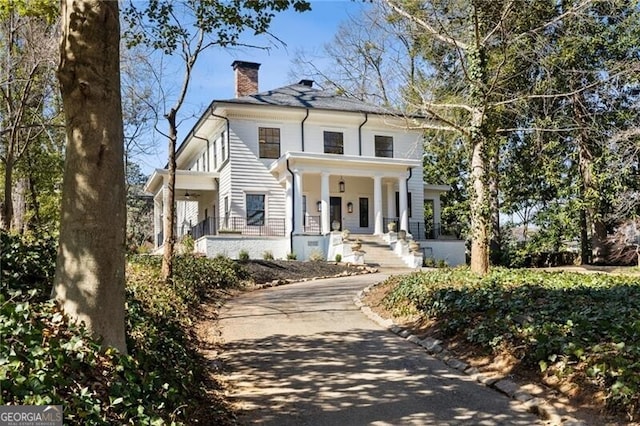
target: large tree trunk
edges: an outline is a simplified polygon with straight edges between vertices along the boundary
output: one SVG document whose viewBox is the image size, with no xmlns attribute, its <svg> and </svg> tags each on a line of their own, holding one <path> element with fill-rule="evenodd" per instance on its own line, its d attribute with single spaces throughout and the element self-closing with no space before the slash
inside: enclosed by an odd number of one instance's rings
<svg viewBox="0 0 640 426">
<path fill-rule="evenodd" d="M 472 183 L 472 188 L 470 204 L 471 210 L 471 271 L 483 275 L 487 273 L 489 269 L 489 242 L 487 214 L 488 208 L 487 203 L 485 178 L 486 168 L 484 156 L 484 139 L 480 137 L 472 141 L 471 177 Z"/>
<path fill-rule="evenodd" d="M 486 137 L 483 130 L 483 122 L 484 112 L 477 107 L 473 113 L 471 126 L 472 130 L 470 140 L 472 150 L 471 165 L 470 215 L 471 235 L 471 271 L 483 275 L 488 273 L 489 269 L 489 209 L 487 195 L 487 184 Z"/>
<path fill-rule="evenodd" d="M 71 318 L 84 323 L 90 332 L 103 339 L 102 344 L 126 352 L 124 307 L 125 263 L 125 192 L 123 150 L 124 144 L 120 89 L 119 56 L 120 31 L 118 1 L 67 0 L 62 2 L 62 35 L 58 76 L 60 81 L 66 125 L 67 140 L 62 202 L 60 236 L 53 295 Z"/>
<path fill-rule="evenodd" d="M 177 111 L 173 108 L 167 117 L 169 124 L 168 151 L 168 196 L 166 200 L 168 206 L 164 206 L 167 213 L 164 218 L 163 229 L 164 236 L 163 247 L 162 276 L 165 281 L 171 280 L 173 276 L 173 259 L 175 243 L 174 227 L 175 219 L 175 189 L 176 167 L 176 160 L 175 156 L 177 136 L 177 128 L 175 119 Z"/>
<path fill-rule="evenodd" d="M 23 233 L 26 231 L 27 194 L 29 187 L 29 181 L 25 178 L 19 178 L 14 185 L 14 190 L 12 194 L 13 214 L 11 225 L 11 229 L 16 232 Z"/>
</svg>

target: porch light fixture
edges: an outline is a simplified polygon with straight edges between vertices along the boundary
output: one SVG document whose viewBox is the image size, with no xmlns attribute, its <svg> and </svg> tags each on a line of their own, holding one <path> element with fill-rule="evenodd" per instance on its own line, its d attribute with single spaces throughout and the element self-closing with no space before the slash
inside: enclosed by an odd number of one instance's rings
<svg viewBox="0 0 640 426">
<path fill-rule="evenodd" d="M 339 182 L 339 191 L 340 193 L 344 193 L 345 191 L 345 183 L 341 176 L 341 178 Z"/>
<path fill-rule="evenodd" d="M 348 213 L 352 213 L 353 211 L 353 204 L 352 202 L 348 202 L 347 205 L 347 211 Z"/>
<path fill-rule="evenodd" d="M 317 211 L 320 212 L 322 211 L 322 203 L 321 201 L 317 201 Z"/>
</svg>

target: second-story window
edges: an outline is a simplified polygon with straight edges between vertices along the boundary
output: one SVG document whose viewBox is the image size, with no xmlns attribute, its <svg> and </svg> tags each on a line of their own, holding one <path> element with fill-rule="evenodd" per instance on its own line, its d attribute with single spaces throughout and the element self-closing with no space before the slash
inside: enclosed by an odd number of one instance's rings
<svg viewBox="0 0 640 426">
<path fill-rule="evenodd" d="M 223 163 L 226 159 L 226 133 L 224 130 L 221 135 L 221 160 Z"/>
<path fill-rule="evenodd" d="M 344 154 L 343 132 L 338 132 L 324 131 L 324 153 L 339 154 Z"/>
<path fill-rule="evenodd" d="M 375 157 L 384 157 L 393 158 L 393 137 L 387 136 L 375 135 Z"/>
<path fill-rule="evenodd" d="M 259 154 L 260 158 L 275 159 L 280 157 L 280 128 L 272 128 L 260 127 L 258 132 L 259 146 Z"/>
<path fill-rule="evenodd" d="M 213 169 L 216 170 L 217 170 L 218 166 L 218 158 L 217 147 L 217 143 L 218 142 L 214 141 L 212 146 L 213 156 Z"/>
</svg>

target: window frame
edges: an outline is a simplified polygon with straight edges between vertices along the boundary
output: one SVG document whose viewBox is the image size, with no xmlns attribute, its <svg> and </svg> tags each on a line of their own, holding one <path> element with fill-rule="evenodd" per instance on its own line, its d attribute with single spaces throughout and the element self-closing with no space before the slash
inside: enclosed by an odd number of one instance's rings
<svg viewBox="0 0 640 426">
<path fill-rule="evenodd" d="M 221 136 L 221 162 L 223 163 L 227 160 L 226 156 L 227 154 L 226 135 L 226 131 L 222 131 Z"/>
<path fill-rule="evenodd" d="M 262 193 L 245 193 L 245 214 L 246 222 L 247 226 L 264 226 L 266 223 L 266 194 Z M 257 209 L 250 209 L 249 197 L 260 197 L 262 206 Z M 260 214 L 261 212 L 261 217 L 256 217 L 256 214 Z"/>
<path fill-rule="evenodd" d="M 394 143 L 393 136 L 385 135 L 374 135 L 374 153 L 375 157 L 388 158 L 394 158 Z M 381 143 L 383 142 L 390 143 L 390 150 L 388 146 L 384 149 L 379 148 L 378 145 L 379 141 Z M 386 153 L 390 155 L 379 155 L 383 153 Z"/>
<path fill-rule="evenodd" d="M 344 155 L 344 132 L 330 131 L 325 130 L 323 133 L 323 151 L 325 154 L 329 154 Z M 336 140 L 332 140 L 331 136 L 335 136 Z M 336 137 L 339 135 L 339 138 Z"/>
<path fill-rule="evenodd" d="M 276 159 L 280 158 L 281 148 L 281 129 L 278 127 L 274 127 L 258 126 L 258 144 L 259 158 L 270 159 Z M 263 151 L 263 148 L 269 148 L 273 149 L 273 147 L 277 147 L 277 148 L 275 153 L 269 153 L 269 150 Z M 274 137 L 276 132 L 277 130 L 277 142 L 271 140 L 270 142 L 270 137 Z M 263 130 L 266 134 L 262 135 Z M 268 134 L 272 132 L 274 134 Z M 263 143 L 263 139 L 265 140 Z"/>
</svg>

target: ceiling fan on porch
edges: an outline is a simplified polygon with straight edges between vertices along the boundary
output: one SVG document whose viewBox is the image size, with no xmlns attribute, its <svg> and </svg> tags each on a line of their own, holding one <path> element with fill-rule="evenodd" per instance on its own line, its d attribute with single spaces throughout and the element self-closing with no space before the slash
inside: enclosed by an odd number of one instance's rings
<svg viewBox="0 0 640 426">
<path fill-rule="evenodd" d="M 186 192 L 185 190 L 184 197 L 187 199 L 195 198 L 200 196 L 200 194 L 194 193 L 193 192 L 191 193 L 187 190 Z"/>
</svg>

